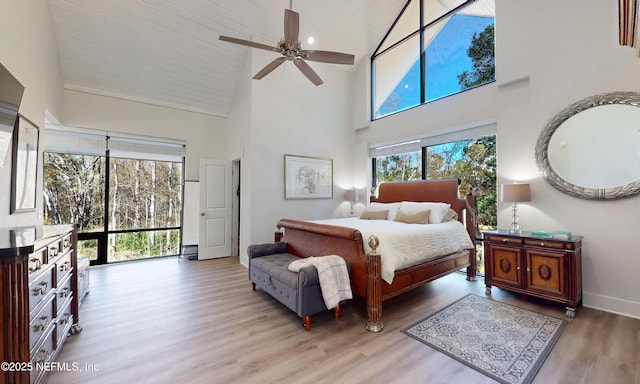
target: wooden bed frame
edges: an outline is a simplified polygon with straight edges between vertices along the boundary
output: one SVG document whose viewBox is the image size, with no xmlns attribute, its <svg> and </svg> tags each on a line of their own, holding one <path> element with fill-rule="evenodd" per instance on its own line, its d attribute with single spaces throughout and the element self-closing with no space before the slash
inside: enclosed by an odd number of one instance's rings
<svg viewBox="0 0 640 384">
<path fill-rule="evenodd" d="M 314 223 L 289 219 L 281 219 L 278 223 L 278 228 L 285 230 L 280 240 L 288 243 L 288 252 L 301 257 L 335 254 L 343 257 L 350 265 L 352 290 L 355 295 L 366 298 L 368 319 L 366 329 L 372 332 L 380 332 L 383 327 L 381 316 L 382 312 L 382 302 L 440 277 L 467 267 L 467 280 L 475 281 L 476 274 L 476 265 L 475 246 L 476 228 L 475 197 L 470 194 L 465 198 L 458 197 L 458 179 L 433 179 L 416 181 L 383 183 L 379 185 L 378 198 L 371 198 L 372 202 L 388 203 L 405 201 L 426 202 L 441 202 L 450 203 L 452 208 L 458 215 L 458 220 L 464 223 L 475 248 L 468 251 L 460 251 L 395 271 L 393 282 L 389 284 L 381 279 L 381 258 L 375 249 L 379 240 L 373 235 L 368 241 L 372 250 L 369 254 L 365 254 L 361 232 L 352 228 Z"/>
</svg>

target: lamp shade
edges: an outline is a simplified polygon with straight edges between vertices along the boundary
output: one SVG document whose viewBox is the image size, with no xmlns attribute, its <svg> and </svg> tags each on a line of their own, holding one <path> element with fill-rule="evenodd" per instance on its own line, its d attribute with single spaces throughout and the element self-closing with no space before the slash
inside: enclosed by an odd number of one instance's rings
<svg viewBox="0 0 640 384">
<path fill-rule="evenodd" d="M 359 200 L 359 194 L 357 189 L 349 189 L 345 191 L 345 200 L 347 201 L 354 202 Z"/>
<path fill-rule="evenodd" d="M 526 202 L 531 201 L 530 184 L 523 184 L 515 183 L 513 184 L 503 184 L 501 187 L 501 201 L 510 202 Z"/>
</svg>

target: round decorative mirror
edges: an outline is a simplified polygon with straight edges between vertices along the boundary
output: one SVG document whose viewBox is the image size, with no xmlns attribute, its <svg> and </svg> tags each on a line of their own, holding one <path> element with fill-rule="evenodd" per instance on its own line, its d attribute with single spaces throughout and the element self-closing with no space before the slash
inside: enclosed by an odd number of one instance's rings
<svg viewBox="0 0 640 384">
<path fill-rule="evenodd" d="M 546 180 L 557 189 L 570 195 L 582 198 L 602 200 L 626 198 L 640 193 L 640 93 L 632 92 L 613 92 L 593 96 L 583 99 L 565 108 L 548 122 L 538 138 L 535 150 L 537 166 Z"/>
</svg>

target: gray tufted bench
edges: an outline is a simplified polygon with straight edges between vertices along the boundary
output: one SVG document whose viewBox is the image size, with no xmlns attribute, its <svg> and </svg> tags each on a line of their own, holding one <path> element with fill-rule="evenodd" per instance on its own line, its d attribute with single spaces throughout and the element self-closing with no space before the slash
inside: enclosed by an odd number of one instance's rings
<svg viewBox="0 0 640 384">
<path fill-rule="evenodd" d="M 297 273 L 288 270 L 288 265 L 300 257 L 287 253 L 287 243 L 281 242 L 252 245 L 248 247 L 249 267 L 249 279 L 252 283 L 253 290 L 258 286 L 289 308 L 302 318 L 305 330 L 309 331 L 311 321 L 310 316 L 319 312 L 328 310 L 324 301 L 319 283 L 317 269 L 312 266 L 303 268 Z M 334 317 L 337 321 L 339 317 L 340 306 L 334 308 Z"/>
</svg>

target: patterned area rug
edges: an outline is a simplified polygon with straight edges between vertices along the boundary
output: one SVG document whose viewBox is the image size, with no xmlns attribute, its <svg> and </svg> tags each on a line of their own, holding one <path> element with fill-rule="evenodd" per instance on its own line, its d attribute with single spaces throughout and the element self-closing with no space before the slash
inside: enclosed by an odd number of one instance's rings
<svg viewBox="0 0 640 384">
<path fill-rule="evenodd" d="M 456 302 L 401 331 L 402 332 L 442 352 L 492 378 L 502 383 L 527 384 L 531 382 L 564 329 L 568 321 L 530 311 L 475 295 L 469 294 Z"/>
</svg>

